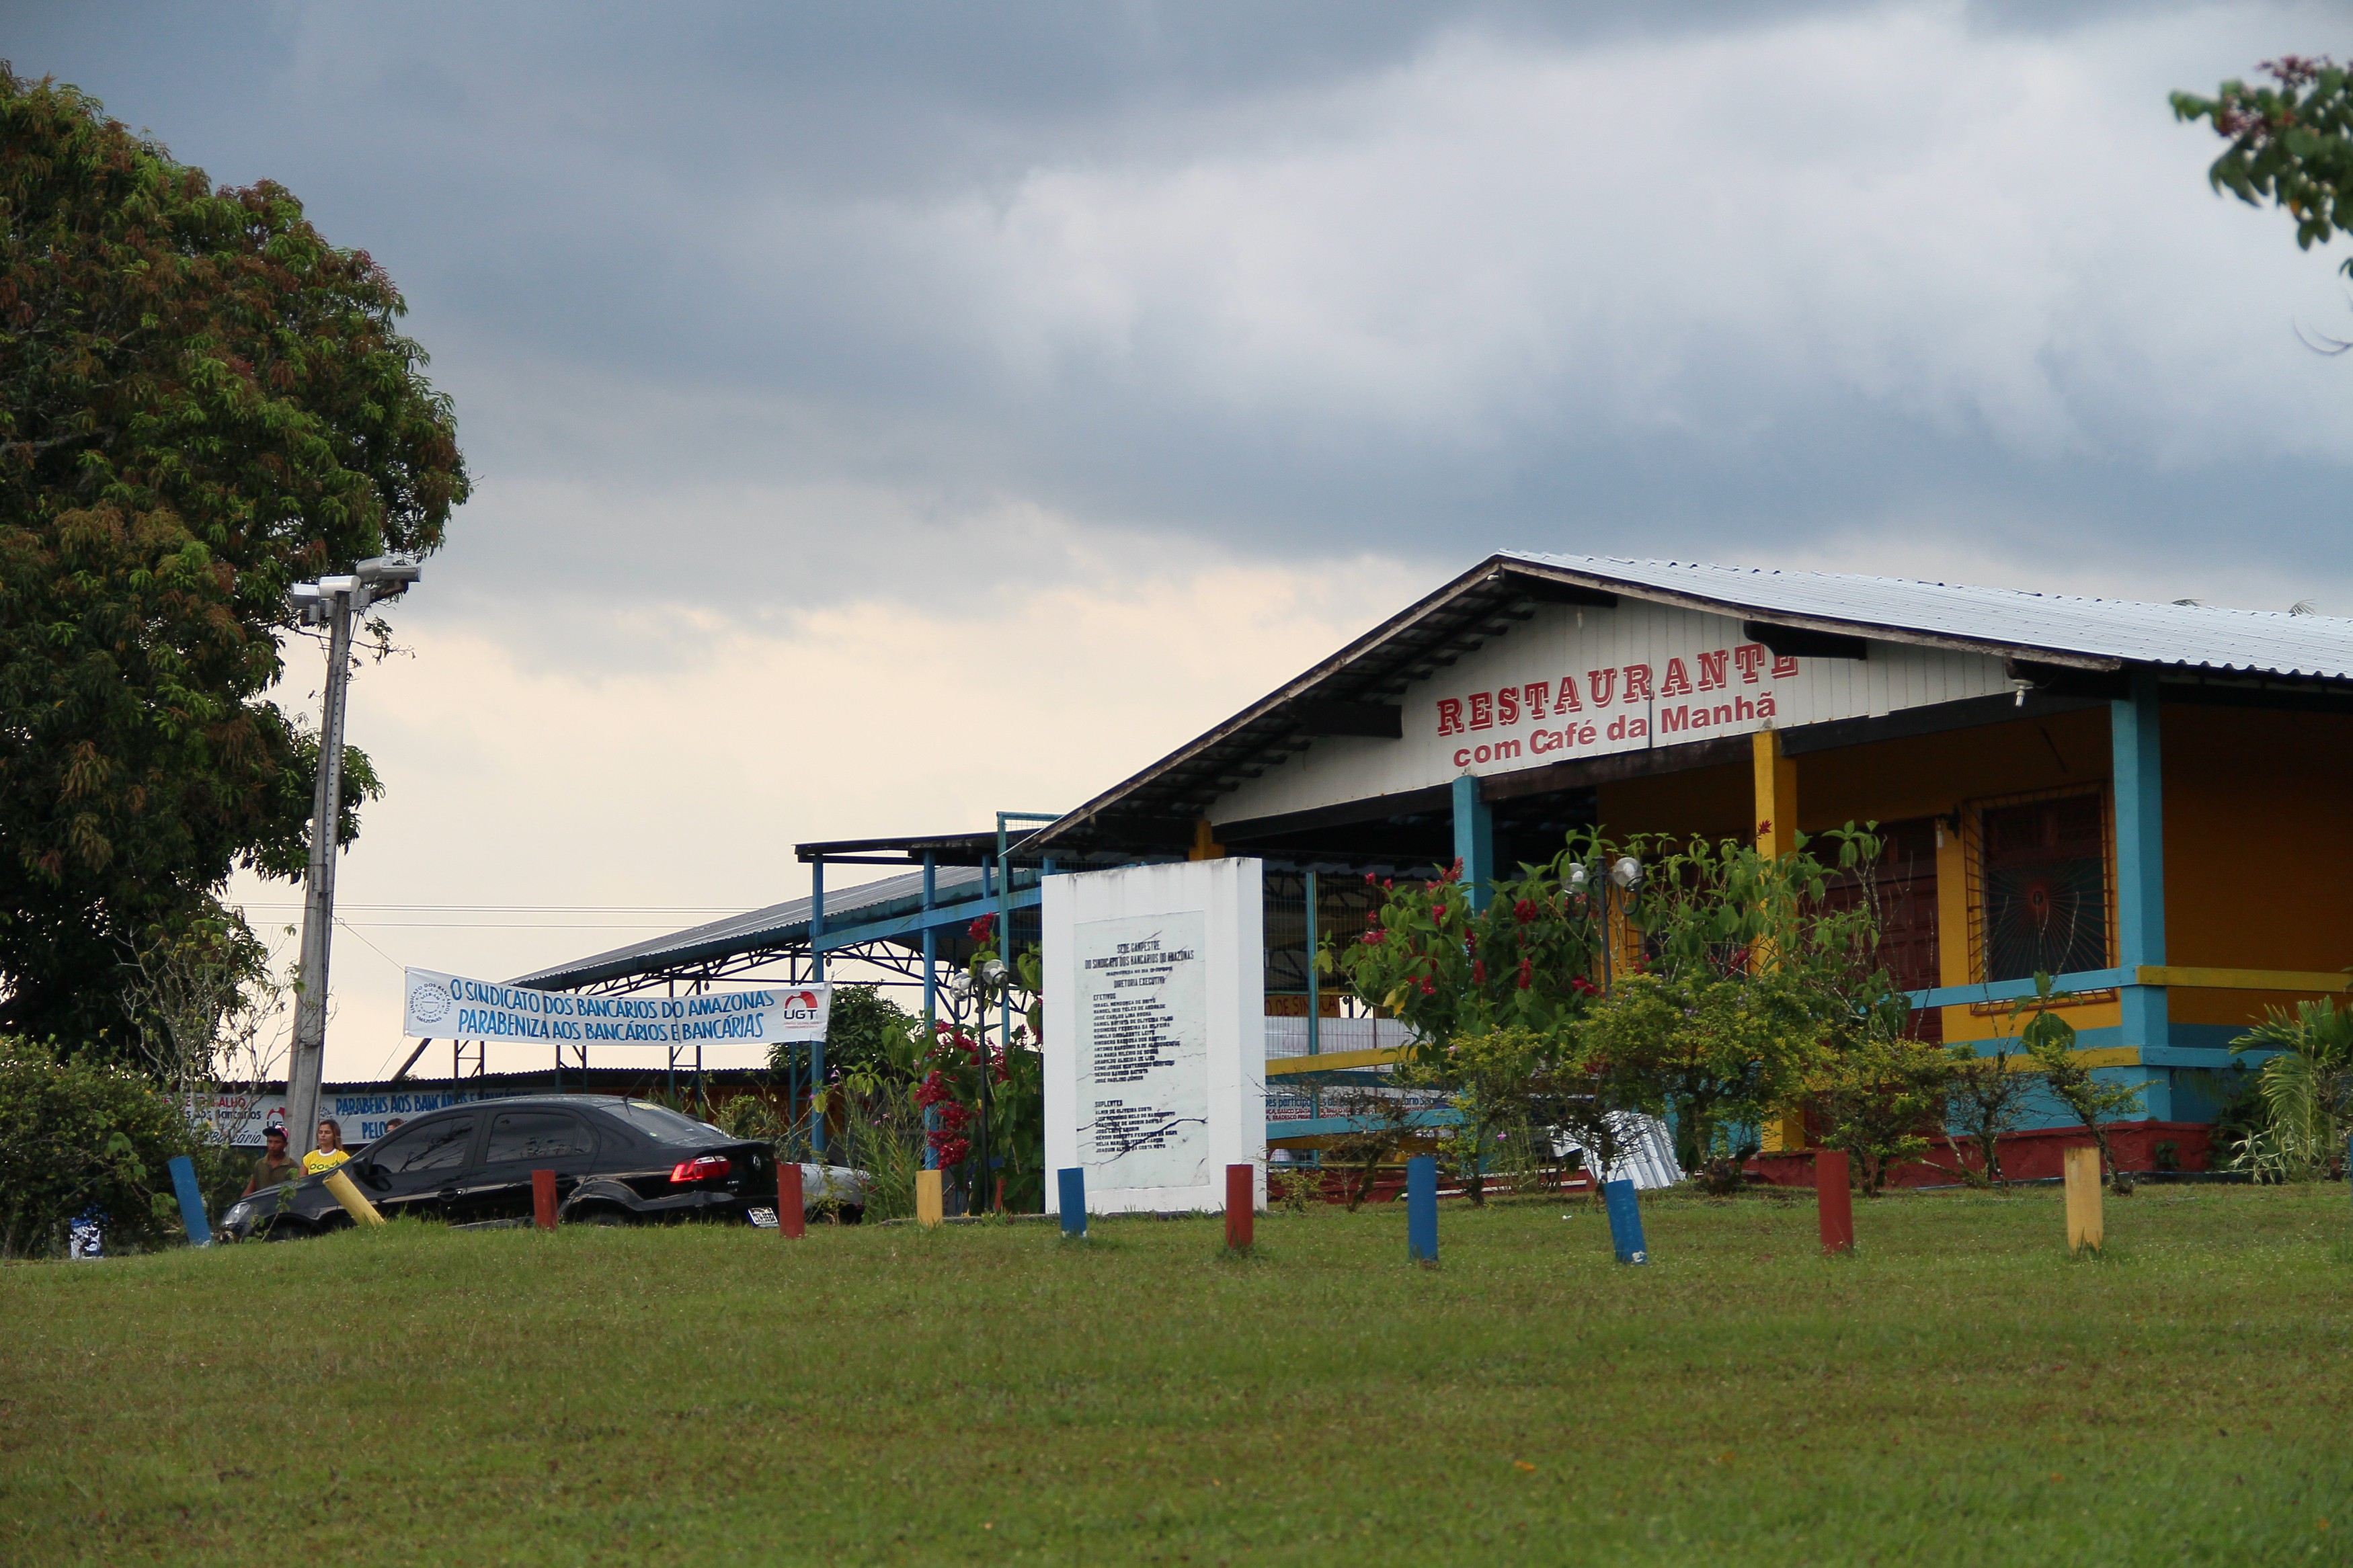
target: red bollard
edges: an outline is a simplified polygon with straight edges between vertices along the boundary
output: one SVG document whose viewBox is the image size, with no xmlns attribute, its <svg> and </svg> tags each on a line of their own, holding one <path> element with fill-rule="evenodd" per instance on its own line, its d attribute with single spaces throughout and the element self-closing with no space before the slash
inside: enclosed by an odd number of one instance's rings
<svg viewBox="0 0 2353 1568">
<path fill-rule="evenodd" d="M 557 1205 L 556 1174 L 553 1170 L 533 1170 L 532 1176 L 535 1224 L 539 1229 L 553 1231 L 557 1226 Z"/>
<path fill-rule="evenodd" d="M 1814 1156 L 1820 1239 L 1825 1257 L 1853 1250 L 1855 1245 L 1850 1183 L 1850 1160 L 1846 1152 L 1819 1150 Z"/>
<path fill-rule="evenodd" d="M 1225 1237 L 1227 1247 L 1237 1250 L 1249 1249 L 1253 1244 L 1255 1198 L 1254 1165 L 1246 1163 L 1228 1165 L 1225 1219 Z"/>
<path fill-rule="evenodd" d="M 797 1162 L 786 1161 L 779 1163 L 777 1173 L 777 1217 L 780 1235 L 785 1238 L 798 1239 L 805 1236 L 806 1221 L 803 1170 Z"/>
</svg>

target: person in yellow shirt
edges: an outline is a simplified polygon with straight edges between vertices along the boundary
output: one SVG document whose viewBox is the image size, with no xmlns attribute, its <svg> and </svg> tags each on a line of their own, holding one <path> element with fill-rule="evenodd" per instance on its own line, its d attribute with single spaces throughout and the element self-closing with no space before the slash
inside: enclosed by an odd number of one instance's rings
<svg viewBox="0 0 2353 1568">
<path fill-rule="evenodd" d="M 318 1173 L 331 1170 L 347 1162 L 351 1156 L 343 1146 L 339 1123 L 334 1119 L 322 1119 L 318 1125 L 317 1148 L 303 1156 L 302 1166 L 305 1174 Z"/>
</svg>

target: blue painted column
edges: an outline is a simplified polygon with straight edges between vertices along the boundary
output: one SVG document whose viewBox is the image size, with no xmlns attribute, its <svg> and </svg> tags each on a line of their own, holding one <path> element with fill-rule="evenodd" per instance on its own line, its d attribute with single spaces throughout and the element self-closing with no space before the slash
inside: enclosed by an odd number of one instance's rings
<svg viewBox="0 0 2353 1568">
<path fill-rule="evenodd" d="M 1411 1259 L 1434 1264 L 1438 1258 L 1438 1215 L 1436 1159 L 1432 1156 L 1424 1155 L 1409 1158 L 1407 1163 L 1408 1182 L 1407 1199 L 1409 1254 Z"/>
<path fill-rule="evenodd" d="M 927 921 L 922 931 L 923 968 L 923 1042 L 927 1052 L 936 1041 L 937 1002 L 936 928 Z M 933 851 L 925 851 L 923 858 L 923 908 L 927 918 L 936 902 L 936 858 Z M 924 1128 L 926 1134 L 937 1129 L 937 1108 L 926 1107 L 923 1111 Z M 923 1147 L 923 1170 L 936 1169 L 936 1155 L 926 1138 Z"/>
<path fill-rule="evenodd" d="M 2163 816 L 2158 690 L 2154 671 L 2134 671 L 2130 697 L 2111 702 L 2119 963 L 2125 968 L 2167 963 L 2164 896 Z M 2161 1047 L 2168 1044 L 2167 992 L 2160 986 L 2126 985 L 2120 991 L 2123 1043 L 2132 1047 Z M 2151 1112 L 2163 1118 L 2167 1109 L 2151 1104 Z"/>
<path fill-rule="evenodd" d="M 826 956 L 822 942 L 824 932 L 824 863 L 821 858 L 812 863 L 812 902 L 810 943 L 815 981 L 825 983 L 827 976 Z M 816 1096 L 823 1085 L 824 1063 L 822 1037 L 812 1042 L 810 1048 L 811 1139 L 813 1155 L 818 1163 L 822 1163 L 825 1149 L 824 1116 L 816 1112 Z"/>
<path fill-rule="evenodd" d="M 1469 889 L 1472 908 L 1483 910 L 1491 898 L 1489 884 L 1494 875 L 1493 833 L 1492 810 L 1481 797 L 1479 779 L 1465 773 L 1452 782 L 1452 814 L 1455 856 L 1462 864 L 1462 880 Z"/>
<path fill-rule="evenodd" d="M 171 1157 L 168 1166 L 183 1216 L 185 1232 L 190 1245 L 200 1247 L 209 1245 L 212 1237 L 200 1188 L 192 1161 L 187 1155 Z"/>
<path fill-rule="evenodd" d="M 1630 1179 L 1620 1178 L 1604 1184 L 1603 1194 L 1616 1260 L 1621 1264 L 1646 1265 L 1647 1250 L 1639 1205 L 1638 1191 Z"/>
</svg>

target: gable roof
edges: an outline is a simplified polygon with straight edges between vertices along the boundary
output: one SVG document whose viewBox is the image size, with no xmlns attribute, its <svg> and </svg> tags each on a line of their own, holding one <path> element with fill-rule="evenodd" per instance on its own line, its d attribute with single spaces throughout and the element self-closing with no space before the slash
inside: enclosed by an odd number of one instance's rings
<svg viewBox="0 0 2353 1568">
<path fill-rule="evenodd" d="M 1030 837 L 1031 849 L 1127 835 L 1181 839 L 1214 799 L 1323 735 L 1396 733 L 1394 704 L 1412 685 L 1533 616 L 1538 604 L 1615 605 L 1623 599 L 1670 605 L 1828 635 L 1934 647 L 2011 659 L 2049 671 L 2116 672 L 2132 667 L 2160 667 L 2317 682 L 2353 681 L 2353 620 L 2337 617 L 2131 602 L 1847 574 L 1783 572 L 1704 563 L 1511 551 L 1495 553 L 1235 715 Z"/>
<path fill-rule="evenodd" d="M 2327 679 L 2353 679 L 2353 618 L 2174 604 L 2154 604 L 1857 574 L 1775 571 L 1706 563 L 1506 552 L 1493 561 L 1532 566 L 1567 580 L 1607 585 L 1630 596 L 1719 613 L 1759 616 L 1802 627 L 2055 662 L 2099 661 L 2102 668 L 2148 665 Z"/>
</svg>

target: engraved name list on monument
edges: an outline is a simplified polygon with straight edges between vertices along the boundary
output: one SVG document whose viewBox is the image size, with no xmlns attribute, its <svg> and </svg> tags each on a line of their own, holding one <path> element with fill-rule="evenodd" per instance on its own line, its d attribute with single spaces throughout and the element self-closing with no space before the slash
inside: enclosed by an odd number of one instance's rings
<svg viewBox="0 0 2353 1568">
<path fill-rule="evenodd" d="M 1084 1040 L 1080 1056 L 1080 1101 L 1088 1121 L 1082 1136 L 1087 1163 L 1103 1171 L 1111 1184 L 1133 1187 L 1187 1187 L 1207 1180 L 1208 1086 L 1203 911 L 1186 912 L 1079 923 L 1076 929 L 1080 976 L 1079 1017 Z"/>
</svg>

